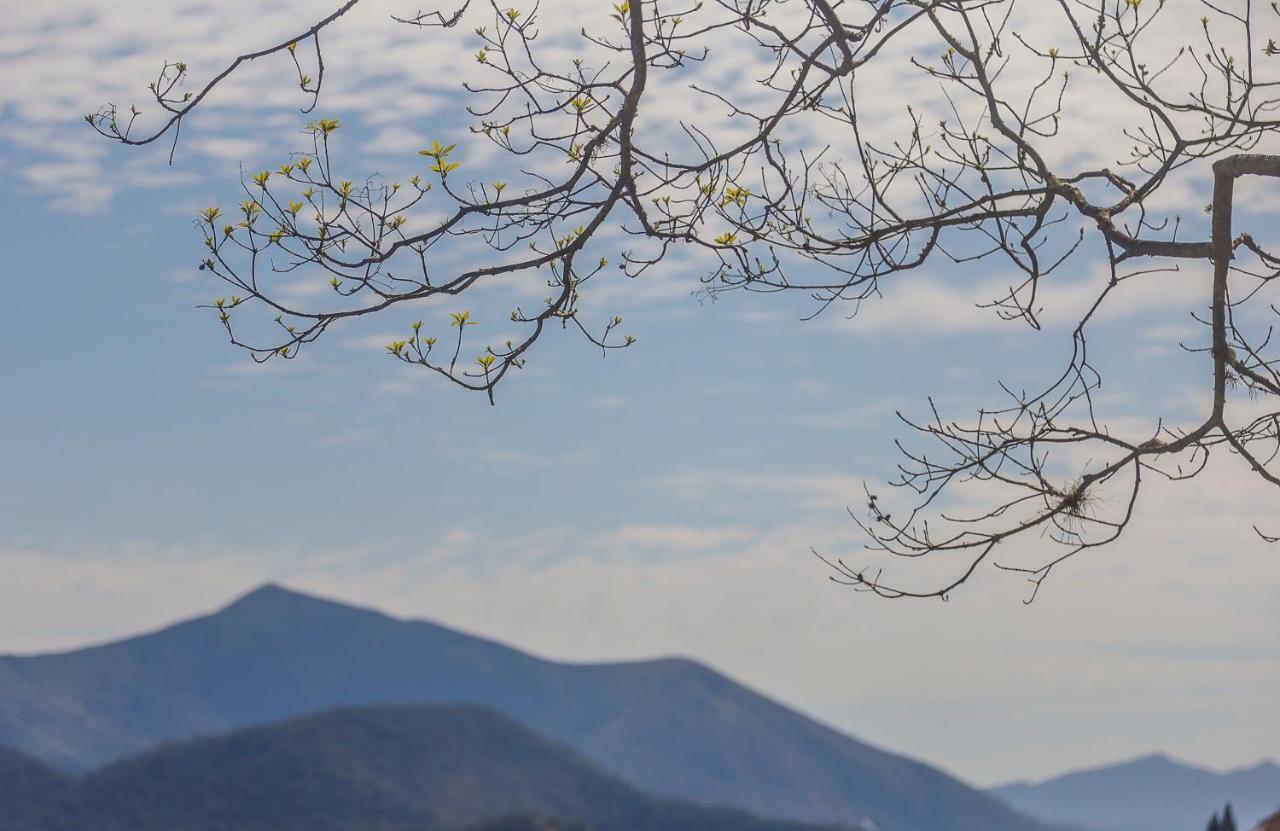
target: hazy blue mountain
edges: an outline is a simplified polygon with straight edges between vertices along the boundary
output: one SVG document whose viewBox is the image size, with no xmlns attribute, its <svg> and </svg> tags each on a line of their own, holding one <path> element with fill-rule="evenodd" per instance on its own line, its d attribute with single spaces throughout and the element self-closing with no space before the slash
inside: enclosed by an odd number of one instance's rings
<svg viewBox="0 0 1280 831">
<path fill-rule="evenodd" d="M 1009 810 L 1004 804 L 932 768 L 868 746 L 821 725 L 692 661 L 678 660 L 582 665 L 554 663 L 431 623 L 405 621 L 267 585 L 214 614 L 129 640 L 63 654 L 0 658 L 0 741 L 63 767 L 83 769 L 181 737 L 220 732 L 338 706 L 407 702 L 472 702 L 494 708 L 551 737 L 571 745 L 615 775 L 653 793 L 804 821 L 860 823 L 866 820 L 887 831 L 1032 831 L 1038 824 Z"/>
<path fill-rule="evenodd" d="M 521 814 L 503 817 L 469 826 L 464 831 L 591 831 L 588 827 L 579 822 L 534 814 Z"/>
<path fill-rule="evenodd" d="M 1231 801 L 1242 831 L 1252 828 L 1262 818 L 1280 808 L 1280 767 L 1270 761 L 1248 768 L 1222 773 L 1183 764 L 1164 755 L 1154 755 L 1127 762 L 1068 774 L 1035 784 L 1016 783 L 994 788 L 991 792 L 1023 812 L 1050 822 L 1059 822 L 1104 831 L 1202 831 L 1212 814 Z"/>
<path fill-rule="evenodd" d="M 80 778 L 59 780 L 63 795 L 44 816 L 27 807 L 25 817 L 0 823 L 3 831 L 398 831 L 442 831 L 467 827 L 485 831 L 760 831 L 820 831 L 817 826 L 757 819 L 741 812 L 658 799 L 616 780 L 564 745 L 550 741 L 492 710 L 457 705 L 401 705 L 335 710 L 221 736 L 175 743 L 107 766 Z M 0 788 L 25 801 L 25 792 L 13 788 L 0 770 Z"/>
<path fill-rule="evenodd" d="M 9 748 L 0 747 L 0 831 L 62 827 L 73 815 L 73 797 L 71 792 L 75 784 L 73 777 L 56 771 L 36 759 Z"/>
</svg>

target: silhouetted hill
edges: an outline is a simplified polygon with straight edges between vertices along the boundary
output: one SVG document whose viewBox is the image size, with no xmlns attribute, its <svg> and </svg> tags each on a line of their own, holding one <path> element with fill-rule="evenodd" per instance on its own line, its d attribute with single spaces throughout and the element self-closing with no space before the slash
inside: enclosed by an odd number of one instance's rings
<svg viewBox="0 0 1280 831">
<path fill-rule="evenodd" d="M 221 736 L 176 743 L 109 765 L 78 780 L 64 778 L 58 782 L 63 793 L 53 813 L 0 824 L 4 831 L 401 831 L 455 830 L 479 822 L 481 831 L 568 831 L 585 826 L 598 831 L 816 831 L 817 827 L 761 820 L 739 812 L 653 798 L 608 775 L 570 749 L 551 741 L 494 712 L 471 706 L 406 705 L 335 710 Z M 570 820 L 536 819 L 567 816 Z"/>
<path fill-rule="evenodd" d="M 588 827 L 578 822 L 543 816 L 526 814 L 504 817 L 470 826 L 464 831 L 591 831 Z"/>
<path fill-rule="evenodd" d="M 1280 766 L 1269 762 L 1223 774 L 1185 764 L 1163 755 L 1152 755 L 1128 762 L 1071 773 L 1036 784 L 1013 783 L 990 791 L 1023 812 L 1050 822 L 1060 822 L 1100 831 L 1168 831 L 1174 829 L 1203 829 L 1210 816 L 1231 801 L 1241 829 L 1251 828 L 1258 820 L 1280 808 Z"/>
<path fill-rule="evenodd" d="M 0 741 L 61 766 L 82 769 L 177 738 L 220 732 L 338 706 L 409 702 L 472 702 L 494 708 L 547 735 L 571 745 L 615 775 L 657 794 L 805 821 L 859 823 L 868 819 L 885 831 L 1031 831 L 1039 827 L 997 801 L 932 768 L 868 746 L 821 725 L 694 662 L 681 660 L 579 665 L 554 663 L 431 623 L 405 621 L 267 585 L 218 612 L 141 637 L 64 654 L 0 658 Z"/>
<path fill-rule="evenodd" d="M 14 829 L 41 828 L 41 823 L 61 825 L 71 818 L 74 808 L 72 791 L 76 781 L 71 777 L 53 770 L 43 763 L 10 748 L 0 747 L 0 831 Z"/>
</svg>

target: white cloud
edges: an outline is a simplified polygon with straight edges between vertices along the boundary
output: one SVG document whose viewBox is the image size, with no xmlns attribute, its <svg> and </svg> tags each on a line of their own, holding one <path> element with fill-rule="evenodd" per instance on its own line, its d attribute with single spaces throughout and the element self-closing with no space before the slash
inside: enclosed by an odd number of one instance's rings
<svg viewBox="0 0 1280 831">
<path fill-rule="evenodd" d="M 1008 295 L 1026 279 L 1019 275 L 984 276 L 960 273 L 944 277 L 930 270 L 895 275 L 882 282 L 882 297 L 874 297 L 860 304 L 852 316 L 836 305 L 817 322 L 828 331 L 846 333 L 863 337 L 887 337 L 911 339 L 993 332 L 1028 333 L 1033 330 L 1022 320 L 1003 320 L 995 309 L 982 307 Z M 1118 284 L 1092 318 L 1091 329 L 1141 314 L 1150 315 L 1186 310 L 1187 320 L 1191 311 L 1208 307 L 1208 267 L 1194 261 L 1177 269 L 1132 277 Z M 1065 271 L 1041 280 L 1034 307 L 1040 324 L 1047 328 L 1074 328 L 1106 288 L 1111 275 L 1102 264 L 1081 259 L 1080 264 L 1089 263 L 1084 273 Z M 1150 340 L 1163 333 L 1167 340 L 1173 330 L 1147 325 L 1143 331 Z"/>
<path fill-rule="evenodd" d="M 242 162 L 261 156 L 270 146 L 261 138 L 238 136 L 201 136 L 184 143 L 184 149 L 200 153 L 210 157 L 216 161 L 235 166 Z"/>
<path fill-rule="evenodd" d="M 314 274 L 308 277 L 302 277 L 282 283 L 274 288 L 274 292 L 279 299 L 286 304 L 298 304 L 303 301 L 333 294 L 333 289 L 322 274 Z M 390 341 L 382 341 L 383 347 Z"/>
<path fill-rule="evenodd" d="M 339 340 L 340 345 L 351 349 L 363 351 L 370 350 L 378 350 L 385 351 L 388 344 L 398 339 L 403 339 L 405 335 L 401 332 L 377 332 L 358 335 L 346 336 Z"/>
</svg>

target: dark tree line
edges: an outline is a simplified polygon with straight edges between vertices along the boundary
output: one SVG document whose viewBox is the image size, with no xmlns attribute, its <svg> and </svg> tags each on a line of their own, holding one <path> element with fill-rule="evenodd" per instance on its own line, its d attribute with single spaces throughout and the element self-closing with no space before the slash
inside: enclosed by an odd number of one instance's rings
<svg viewBox="0 0 1280 831">
<path fill-rule="evenodd" d="M 1237 825 L 1230 802 L 1228 803 L 1220 814 L 1215 812 L 1207 826 L 1206 831 L 1237 831 Z"/>
</svg>

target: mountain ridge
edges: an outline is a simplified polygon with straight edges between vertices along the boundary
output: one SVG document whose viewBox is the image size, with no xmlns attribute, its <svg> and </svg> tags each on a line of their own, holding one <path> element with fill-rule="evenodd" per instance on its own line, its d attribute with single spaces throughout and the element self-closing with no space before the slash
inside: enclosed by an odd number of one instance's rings
<svg viewBox="0 0 1280 831">
<path fill-rule="evenodd" d="M 1163 765 L 1218 776 L 1231 776 L 1259 771 L 1280 773 L 1280 761 L 1274 758 L 1265 758 L 1254 762 L 1222 768 L 1201 764 L 1177 757 L 1165 751 L 1154 751 L 1142 755 L 1070 770 L 1044 777 L 1012 780 L 988 787 L 991 791 L 1015 787 L 1034 787 L 1071 777 L 1100 773 L 1107 773 L 1132 766 Z"/>
<path fill-rule="evenodd" d="M 1094 831 L 1166 831 L 1171 828 L 1201 828 L 1227 801 L 1232 803 L 1241 828 L 1252 828 L 1258 821 L 1280 808 L 1280 766 L 1273 760 L 1219 771 L 1179 760 L 1162 751 L 1119 762 L 1072 771 L 1037 782 L 1010 782 L 987 791 L 1027 814 L 1046 822 L 1067 824 Z"/>
<path fill-rule="evenodd" d="M 470 705 L 385 705 L 339 708 L 217 736 L 172 742 L 76 777 L 60 777 L 61 799 L 38 806 L 0 806 L 0 827 L 8 831 L 310 831 L 440 831 L 476 826 L 531 825 L 503 818 L 531 815 L 557 819 L 550 826 L 574 828 L 577 821 L 593 831 L 823 831 L 823 827 L 760 819 L 744 813 L 655 798 L 613 778 L 569 748 L 541 736 L 494 711 Z M 22 778 L 15 781 L 0 765 L 0 798 L 8 791 L 25 795 Z"/>
<path fill-rule="evenodd" d="M 756 813 L 809 822 L 872 822 L 889 831 L 930 831 L 940 825 L 955 831 L 1040 831 L 1041 826 L 937 769 L 859 742 L 689 659 L 574 664 L 551 661 L 429 621 L 407 621 L 268 584 L 211 613 L 139 636 L 70 652 L 0 658 L 0 741 L 66 768 L 82 768 L 142 751 L 171 739 L 220 733 L 344 705 L 469 702 L 489 707 L 576 749 L 613 774 L 657 795 L 733 806 Z"/>
</svg>

